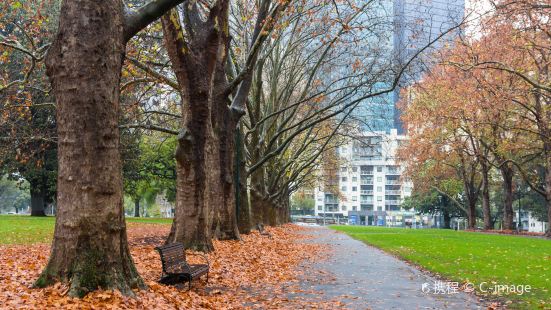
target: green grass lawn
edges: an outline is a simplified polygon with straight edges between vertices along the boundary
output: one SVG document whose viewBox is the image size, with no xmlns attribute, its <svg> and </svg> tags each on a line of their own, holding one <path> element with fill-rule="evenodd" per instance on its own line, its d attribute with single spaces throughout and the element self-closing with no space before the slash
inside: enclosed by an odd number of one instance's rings
<svg viewBox="0 0 551 310">
<path fill-rule="evenodd" d="M 55 222 L 55 217 L 35 217 L 20 215 L 0 215 L 0 244 L 19 244 L 42 243 L 51 242 L 53 234 Z M 158 218 L 127 218 L 127 222 L 163 224 L 171 224 L 173 219 Z"/>
<path fill-rule="evenodd" d="M 512 236 L 496 235 L 468 232 L 459 232 L 451 230 L 425 229 L 409 229 L 356 226 L 332 226 L 333 229 L 344 232 L 354 238 L 377 247 L 438 274 L 452 281 L 473 283 L 477 291 L 482 282 L 487 282 L 489 286 L 483 286 L 484 289 L 495 284 L 516 285 L 528 285 L 532 287 L 531 293 L 525 293 L 521 295 L 507 295 L 502 298 L 513 301 L 512 308 L 539 309 L 537 308 L 551 309 L 551 240 Z"/>
</svg>

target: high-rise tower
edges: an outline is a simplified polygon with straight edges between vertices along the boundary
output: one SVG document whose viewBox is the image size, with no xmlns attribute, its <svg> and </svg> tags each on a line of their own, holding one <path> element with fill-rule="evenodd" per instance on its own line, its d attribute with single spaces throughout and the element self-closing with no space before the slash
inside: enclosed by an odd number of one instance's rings
<svg viewBox="0 0 551 310">
<path fill-rule="evenodd" d="M 401 88 L 410 84 L 420 78 L 425 68 L 431 65 L 431 53 L 439 49 L 454 40 L 461 32 L 460 26 L 464 18 L 465 10 L 465 0 L 394 0 L 394 25 L 393 46 L 396 62 L 403 64 L 407 62 L 421 51 L 424 51 L 407 69 L 398 88 L 393 92 L 394 110 L 394 125 L 400 134 L 403 131 L 399 110 L 395 108 L 400 95 Z"/>
</svg>

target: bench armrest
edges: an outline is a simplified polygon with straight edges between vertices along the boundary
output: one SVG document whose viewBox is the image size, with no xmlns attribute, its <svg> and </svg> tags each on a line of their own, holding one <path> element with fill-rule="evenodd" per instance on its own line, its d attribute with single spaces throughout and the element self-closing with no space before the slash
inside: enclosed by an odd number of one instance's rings
<svg viewBox="0 0 551 310">
<path fill-rule="evenodd" d="M 202 257 L 205 261 L 208 267 L 210 268 L 210 264 L 206 255 L 199 253 L 190 253 L 186 255 L 198 256 Z"/>
</svg>

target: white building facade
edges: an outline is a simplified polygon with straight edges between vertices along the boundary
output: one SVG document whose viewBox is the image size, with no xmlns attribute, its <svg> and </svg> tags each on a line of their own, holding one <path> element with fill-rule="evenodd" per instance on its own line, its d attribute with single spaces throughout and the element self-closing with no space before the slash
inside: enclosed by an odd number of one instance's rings
<svg viewBox="0 0 551 310">
<path fill-rule="evenodd" d="M 411 194 L 412 184 L 402 176 L 403 171 L 396 159 L 396 152 L 401 142 L 405 140 L 406 136 L 397 134 L 397 130 L 393 129 L 388 133 L 380 132 L 366 133 L 358 137 L 350 138 L 350 141 L 338 149 L 340 167 L 337 168 L 338 188 L 338 194 L 324 192 L 324 187 L 321 182 L 315 191 L 315 212 L 317 216 L 346 218 L 350 224 L 386 226 L 418 226 L 422 223 L 426 224 L 428 219 L 416 215 L 414 211 L 403 210 L 401 206 L 403 199 Z"/>
<path fill-rule="evenodd" d="M 521 216 L 520 219 L 521 226 L 521 230 L 526 231 L 533 233 L 545 233 L 548 227 L 548 223 L 540 221 L 534 216 L 533 216 L 532 212 L 526 211 L 520 211 Z M 519 216 L 519 212 L 515 210 L 514 217 L 515 224 L 518 228 Z"/>
</svg>

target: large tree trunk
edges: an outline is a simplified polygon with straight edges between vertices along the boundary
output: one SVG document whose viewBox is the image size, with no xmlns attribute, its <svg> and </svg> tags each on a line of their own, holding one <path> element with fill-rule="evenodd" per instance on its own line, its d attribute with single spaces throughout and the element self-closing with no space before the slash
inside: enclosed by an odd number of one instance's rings
<svg viewBox="0 0 551 310">
<path fill-rule="evenodd" d="M 262 222 L 266 225 L 272 226 L 276 226 L 278 224 L 277 221 L 277 210 L 276 206 L 274 206 L 272 202 L 263 199 L 262 205 L 261 205 L 263 210 L 262 212 L 263 216 L 263 220 Z"/>
<path fill-rule="evenodd" d="M 217 158 L 213 134 L 209 119 L 204 115 L 209 115 L 207 104 L 200 104 L 208 101 L 208 91 L 196 89 L 190 95 L 190 104 L 183 105 L 187 111 L 184 112 L 184 125 L 179 137 L 179 145 L 176 153 L 177 165 L 177 184 L 175 215 L 171 230 L 167 243 L 181 242 L 188 248 L 203 251 L 213 251 L 211 228 L 215 210 L 208 208 L 216 203 L 216 195 L 220 195 L 216 176 L 220 174 L 216 166 L 207 168 L 206 163 L 213 163 Z"/>
<path fill-rule="evenodd" d="M 476 228 L 476 201 L 469 201 L 468 208 L 467 216 L 468 218 L 468 229 L 475 230 Z"/>
<path fill-rule="evenodd" d="M 34 285 L 42 288 L 58 280 L 70 283 L 69 296 L 81 296 L 97 288 L 116 289 L 126 295 L 134 295 L 132 289 L 145 287 L 133 263 L 128 247 L 124 217 L 118 120 L 121 70 L 126 41 L 165 12 L 183 1 L 152 1 L 138 11 L 126 15 L 123 0 L 74 0 L 62 2 L 58 32 L 46 58 L 46 66 L 56 100 L 58 145 L 57 214 L 54 235 L 49 262 Z"/>
<path fill-rule="evenodd" d="M 513 184 L 513 178 L 514 172 L 512 168 L 507 164 L 503 164 L 500 168 L 501 176 L 502 174 L 503 181 L 502 185 L 504 193 L 503 200 L 503 230 L 514 230 L 513 219 L 514 221 L 513 204 L 514 193 Z"/>
<path fill-rule="evenodd" d="M 464 192 L 466 197 L 467 207 L 467 221 L 468 219 L 467 229 L 476 230 L 476 205 L 478 198 L 478 192 L 480 192 L 476 189 L 476 185 L 473 182 L 472 177 L 470 181 L 464 180 Z"/>
<path fill-rule="evenodd" d="M 245 149 L 243 141 L 241 128 L 236 130 L 236 146 L 235 173 L 237 218 L 239 233 L 246 234 L 250 233 L 251 227 L 251 217 L 247 184 Z"/>
<path fill-rule="evenodd" d="M 446 209 L 444 209 L 442 213 L 443 213 L 444 225 L 443 229 L 451 229 L 451 216 L 448 210 Z"/>
<path fill-rule="evenodd" d="M 43 189 L 40 188 L 40 186 L 33 186 L 31 183 L 31 188 L 30 192 L 31 196 L 31 216 L 46 216 L 45 212 L 46 200 L 46 195 Z"/>
<path fill-rule="evenodd" d="M 258 224 L 265 224 L 264 221 L 265 216 L 264 213 L 264 200 L 262 195 L 255 186 L 254 179 L 251 183 L 250 197 L 251 219 L 251 225 L 254 230 Z"/>
<path fill-rule="evenodd" d="M 278 201 L 277 205 L 274 206 L 276 210 L 276 224 L 279 225 L 285 224 L 289 222 L 290 220 L 290 202 L 289 200 L 290 196 L 286 190 L 280 197 Z"/>
<path fill-rule="evenodd" d="M 491 211 L 490 206 L 490 200 L 489 167 L 487 163 L 482 158 L 481 162 L 482 168 L 482 206 L 483 214 L 484 230 L 488 230 L 492 229 Z"/>
<path fill-rule="evenodd" d="M 228 86 L 225 68 L 227 58 L 223 57 L 216 64 L 215 76 L 213 85 L 214 93 L 212 118 L 218 143 L 218 160 L 208 166 L 218 166 L 220 174 L 216 177 L 219 179 L 217 196 L 215 197 L 220 199 L 212 206 L 217 212 L 215 230 L 215 237 L 221 240 L 240 239 L 236 211 L 236 186 L 234 170 L 235 168 L 235 143 L 237 127 L 236 117 L 230 112 L 229 107 L 231 103 L 225 91 Z M 223 43 L 230 39 L 224 38 Z M 228 43 L 224 48 L 230 48 Z"/>
<path fill-rule="evenodd" d="M 48 264 L 35 284 L 41 288 L 58 280 L 70 283 L 70 296 L 81 296 L 100 287 L 106 289 L 118 289 L 124 294 L 132 295 L 132 289 L 145 286 L 134 266 L 128 247 L 123 209 L 121 164 L 119 150 L 119 134 L 118 123 L 120 74 L 124 52 L 123 17 L 123 3 L 119 0 L 75 1 L 63 1 L 58 34 L 48 54 L 46 62 L 48 75 L 51 79 L 57 107 L 58 151 L 59 168 L 57 201 L 58 209 L 53 243 Z"/>
<path fill-rule="evenodd" d="M 134 202 L 134 217 L 140 217 L 140 200 L 138 199 L 137 198 Z"/>
<path fill-rule="evenodd" d="M 163 29 L 167 50 L 178 81 L 182 98 L 182 129 L 178 138 L 179 142 L 176 154 L 177 164 L 177 188 L 175 217 L 167 243 L 183 242 L 186 247 L 208 252 L 213 249 L 212 237 L 227 239 L 239 238 L 235 213 L 235 206 L 233 178 L 233 130 L 235 126 L 228 109 L 227 102 L 218 90 L 224 89 L 225 77 L 220 72 L 222 64 L 226 62 L 229 39 L 227 20 L 228 8 L 228 1 L 219 1 L 211 10 L 206 21 L 201 21 L 196 3 L 186 6 L 188 19 L 193 20 L 193 36 L 185 34 L 180 23 L 179 12 L 173 10 L 162 18 Z M 186 42 L 187 38 L 193 42 Z"/>
</svg>

